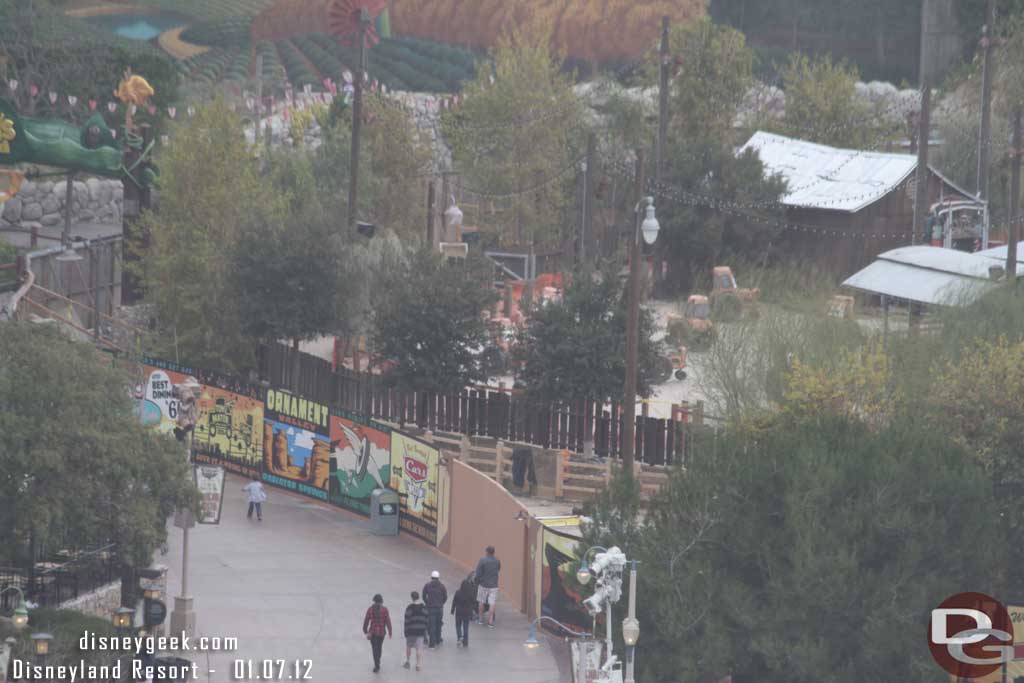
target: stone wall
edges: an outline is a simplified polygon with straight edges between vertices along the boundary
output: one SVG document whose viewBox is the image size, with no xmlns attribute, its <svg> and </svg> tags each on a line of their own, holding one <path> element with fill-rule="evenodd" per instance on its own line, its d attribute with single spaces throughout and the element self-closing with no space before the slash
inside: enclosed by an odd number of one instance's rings
<svg viewBox="0 0 1024 683">
<path fill-rule="evenodd" d="M 44 227 L 62 226 L 64 221 L 64 207 L 66 199 L 66 181 L 57 180 L 24 181 L 18 194 L 0 206 L 0 226 L 11 225 L 30 228 L 33 223 L 40 224 Z M 121 223 L 123 202 L 123 183 L 119 180 L 91 178 L 86 180 L 73 182 L 72 221 L 116 225 Z"/>
<path fill-rule="evenodd" d="M 101 587 L 60 604 L 59 608 L 72 610 L 109 621 L 113 613 L 121 604 L 121 581 L 117 580 Z"/>
</svg>

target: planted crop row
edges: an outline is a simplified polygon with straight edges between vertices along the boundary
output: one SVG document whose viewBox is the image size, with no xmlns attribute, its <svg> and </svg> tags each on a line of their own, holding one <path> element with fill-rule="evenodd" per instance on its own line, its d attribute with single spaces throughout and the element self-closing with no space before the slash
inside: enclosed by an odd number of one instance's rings
<svg viewBox="0 0 1024 683">
<path fill-rule="evenodd" d="M 322 80 L 310 69 L 301 52 L 288 40 L 276 43 L 281 61 L 286 69 L 288 79 L 294 87 L 301 88 L 307 84 L 318 87 Z"/>
<path fill-rule="evenodd" d="M 336 56 L 305 37 L 295 39 L 291 42 L 317 67 L 323 77 L 329 77 L 335 80 L 340 80 L 347 67 Z"/>
<path fill-rule="evenodd" d="M 140 4 L 158 8 L 168 11 L 186 15 L 202 22 L 217 22 L 236 17 L 253 17 L 274 0 L 140 0 Z"/>
<path fill-rule="evenodd" d="M 270 42 L 262 42 L 257 45 L 257 54 L 262 56 L 262 76 L 265 83 L 276 84 L 285 80 L 286 76 L 284 67 L 280 60 L 276 46 Z"/>
<path fill-rule="evenodd" d="M 219 82 L 225 69 L 231 60 L 233 53 L 223 50 L 215 49 L 195 56 L 184 61 L 189 67 L 188 78 L 194 81 L 210 84 Z"/>
<path fill-rule="evenodd" d="M 373 48 L 374 57 L 379 60 L 383 59 L 394 66 L 394 70 L 404 78 L 402 69 L 411 70 L 422 75 L 415 81 L 419 89 L 437 91 L 459 91 L 463 81 L 471 79 L 474 74 L 462 67 L 461 63 L 457 64 L 425 55 L 395 41 L 384 40 Z"/>
<path fill-rule="evenodd" d="M 235 53 L 223 74 L 223 79 L 229 81 L 240 84 L 249 80 L 249 52 L 246 50 L 240 50 Z"/>
<path fill-rule="evenodd" d="M 225 48 L 230 47 L 247 47 L 249 43 L 249 32 L 252 21 L 252 17 L 235 17 L 229 19 L 213 22 L 202 22 L 191 25 L 183 32 L 181 37 L 186 41 L 194 44 Z"/>
<path fill-rule="evenodd" d="M 322 34 L 313 34 L 306 37 L 306 39 L 332 55 L 353 72 L 357 71 L 355 66 L 359 63 L 358 48 L 343 45 L 335 38 Z M 377 80 L 392 90 L 409 90 L 410 86 L 379 61 L 371 58 L 368 62 L 368 72 L 370 77 Z"/>
<path fill-rule="evenodd" d="M 422 39 L 407 37 L 384 39 L 379 46 L 395 45 L 405 47 L 437 62 L 442 62 L 461 69 L 464 74 L 465 79 L 471 79 L 475 76 L 477 59 L 476 55 L 470 50 Z"/>
</svg>

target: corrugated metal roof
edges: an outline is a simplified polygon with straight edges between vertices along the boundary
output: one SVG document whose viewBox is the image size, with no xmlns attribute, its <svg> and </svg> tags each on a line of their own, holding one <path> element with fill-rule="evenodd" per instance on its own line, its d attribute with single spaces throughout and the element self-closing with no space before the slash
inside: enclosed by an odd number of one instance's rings
<svg viewBox="0 0 1024 683">
<path fill-rule="evenodd" d="M 989 269 L 994 263 L 991 257 L 954 250 L 928 246 L 914 246 L 894 249 L 880 255 L 876 261 L 844 281 L 842 285 L 864 291 L 927 304 L 950 305 L 961 305 L 972 302 L 997 285 L 989 277 Z"/>
<path fill-rule="evenodd" d="M 782 203 L 789 206 L 825 209 L 853 213 L 872 203 L 897 187 L 916 169 L 916 156 L 859 150 L 840 149 L 774 134 L 757 131 L 740 150 L 753 149 L 757 151 L 768 173 L 780 174 L 788 180 L 789 192 L 782 198 Z"/>
<path fill-rule="evenodd" d="M 972 302 L 996 285 L 992 282 L 950 273 L 944 273 L 895 262 L 880 260 L 871 264 L 846 280 L 842 285 L 864 291 L 927 304 L 948 305 L 961 305 Z"/>
<path fill-rule="evenodd" d="M 1007 254 L 1007 245 L 1000 246 L 988 249 L 977 252 L 977 255 L 995 259 L 1001 263 L 1005 263 Z M 1024 264 L 1024 242 L 1017 243 L 1017 261 Z"/>
</svg>

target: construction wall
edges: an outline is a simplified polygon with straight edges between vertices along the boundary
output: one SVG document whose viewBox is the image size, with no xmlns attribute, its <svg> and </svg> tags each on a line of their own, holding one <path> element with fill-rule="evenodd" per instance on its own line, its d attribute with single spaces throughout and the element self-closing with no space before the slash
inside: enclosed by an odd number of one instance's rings
<svg viewBox="0 0 1024 683">
<path fill-rule="evenodd" d="M 501 562 L 501 571 L 499 585 L 501 596 L 511 602 L 518 611 L 526 612 L 533 593 L 528 583 L 532 583 L 535 529 L 531 532 L 531 523 L 525 507 L 501 486 L 475 468 L 449 457 L 448 462 L 451 484 L 451 500 L 458 503 L 451 506 L 448 534 L 441 547 L 442 551 L 469 570 L 474 568 L 488 545 L 493 545 Z M 520 511 L 527 519 L 516 519 Z"/>
</svg>

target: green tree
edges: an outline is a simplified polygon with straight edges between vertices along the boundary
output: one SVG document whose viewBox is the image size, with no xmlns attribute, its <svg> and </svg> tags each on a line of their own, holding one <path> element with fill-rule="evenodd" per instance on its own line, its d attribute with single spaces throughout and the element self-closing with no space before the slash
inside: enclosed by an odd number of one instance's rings
<svg viewBox="0 0 1024 683">
<path fill-rule="evenodd" d="M 674 28 L 669 40 L 673 53 L 681 56 L 679 70 L 671 84 L 671 109 L 663 186 L 656 189 L 657 214 L 663 230 L 657 244 L 658 256 L 669 264 L 669 286 L 686 290 L 694 287 L 696 274 L 730 258 L 750 261 L 768 258 L 773 238 L 779 234 L 781 213 L 775 204 L 784 190 L 785 183 L 777 177 L 765 178 L 763 165 L 754 153 L 735 154 L 735 147 L 744 141 L 737 137 L 733 125 L 745 94 L 753 83 L 752 70 L 753 56 L 739 31 L 704 20 Z M 654 76 L 653 62 L 648 60 L 648 80 Z"/>
<path fill-rule="evenodd" d="M 227 372 L 244 370 L 252 366 L 255 346 L 245 334 L 245 321 L 231 277 L 236 252 L 253 246 L 256 225 L 267 231 L 283 223 L 286 206 L 279 194 L 260 177 L 257 160 L 242 135 L 242 123 L 222 100 L 197 110 L 196 117 L 174 124 L 172 134 L 177 143 L 166 148 L 159 157 L 161 184 L 158 209 L 145 214 L 141 222 L 151 241 L 143 255 L 142 272 L 148 301 L 155 305 L 159 332 L 153 343 L 153 352 L 166 357 L 187 359 L 198 366 L 220 368 Z"/>
<path fill-rule="evenodd" d="M 166 520 L 175 509 L 195 504 L 199 497 L 190 479 L 183 447 L 172 438 L 143 426 L 132 412 L 130 379 L 91 345 L 72 341 L 52 326 L 10 322 L 0 326 L 0 500 L 0 532 L 5 540 L 0 555 L 7 564 L 15 551 L 24 559 L 28 545 L 34 541 L 37 548 L 85 548 L 108 542 L 117 543 L 120 559 L 135 566 L 149 566 L 154 551 L 166 541 Z"/>
<path fill-rule="evenodd" d="M 234 291 L 243 334 L 263 342 L 291 339 L 297 348 L 298 342 L 330 333 L 345 335 L 353 331 L 348 324 L 355 316 L 353 311 L 360 303 L 363 278 L 345 243 L 339 217 L 331 214 L 321 201 L 310 158 L 306 150 L 290 151 L 276 151 L 270 158 L 266 184 L 287 201 L 287 217 L 282 223 L 260 221 L 233 248 L 228 286 Z"/>
<path fill-rule="evenodd" d="M 625 551 L 639 561 L 638 616 L 644 626 L 637 653 L 638 681 L 706 682 L 731 674 L 734 680 L 770 683 L 853 683 L 865 680 L 925 681 L 934 679 L 936 671 L 926 648 L 919 647 L 920 627 L 936 604 L 967 586 L 989 591 L 1004 544 L 1018 539 L 1003 537 L 991 522 L 996 509 L 992 488 L 981 469 L 956 445 L 907 418 L 876 433 L 854 420 L 826 416 L 811 421 L 772 420 L 755 430 L 733 430 L 720 439 L 714 457 L 692 458 L 651 501 L 644 520 Z M 607 527 L 588 525 L 583 548 L 591 542 L 618 543 Z M 594 519 L 609 519 L 608 510 Z"/>
<path fill-rule="evenodd" d="M 625 377 L 625 360 L 627 305 L 623 284 L 612 269 L 606 268 L 604 272 L 576 271 L 569 280 L 561 300 L 533 311 L 529 324 L 520 333 L 517 355 L 524 365 L 518 378 L 524 381 L 529 396 L 548 401 L 594 401 L 621 400 Z M 641 308 L 638 355 L 638 393 L 648 397 L 655 379 L 660 345 L 650 340 L 654 327 L 653 315 L 647 308 Z"/>
<path fill-rule="evenodd" d="M 456 394 L 469 384 L 485 380 L 478 353 L 488 340 L 488 333 L 481 314 L 498 299 L 493 283 L 493 264 L 481 257 L 471 257 L 464 261 L 449 262 L 428 250 L 421 250 L 409 256 L 391 255 L 383 261 L 375 291 L 373 344 L 378 354 L 397 363 L 389 378 L 399 388 Z"/>
<path fill-rule="evenodd" d="M 832 146 L 857 149 L 874 148 L 886 137 L 896 135 L 900 126 L 889 123 L 881 114 L 880 105 L 876 105 L 857 95 L 856 86 L 860 78 L 857 68 L 844 61 L 834 63 L 828 54 L 813 60 L 802 54 L 796 53 L 791 56 L 788 64 L 782 71 L 783 85 L 786 96 L 785 113 L 777 126 L 768 127 L 789 136 Z"/>
<path fill-rule="evenodd" d="M 499 42 L 492 55 L 493 62 L 485 61 L 479 65 L 476 79 L 464 88 L 464 102 L 443 120 L 446 136 L 452 145 L 456 168 L 465 185 L 481 192 L 499 197 L 502 210 L 491 215 L 481 214 L 483 226 L 499 231 L 501 242 L 519 245 L 560 244 L 566 222 L 562 219 L 571 196 L 577 165 L 582 156 L 580 138 L 583 107 L 573 91 L 571 78 L 562 71 L 562 61 L 550 52 L 549 35 L 531 36 L 517 34 Z"/>
</svg>

